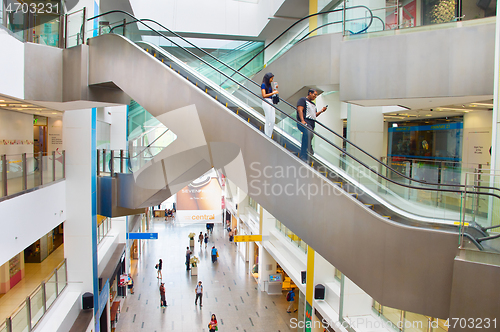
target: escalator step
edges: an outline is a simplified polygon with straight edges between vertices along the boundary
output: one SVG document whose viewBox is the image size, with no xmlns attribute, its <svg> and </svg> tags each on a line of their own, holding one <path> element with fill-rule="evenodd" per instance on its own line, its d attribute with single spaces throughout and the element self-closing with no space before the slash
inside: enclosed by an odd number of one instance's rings
<svg viewBox="0 0 500 332">
<path fill-rule="evenodd" d="M 350 195 L 357 199 L 358 199 L 358 194 L 356 193 L 349 193 Z"/>
<path fill-rule="evenodd" d="M 341 188 L 343 187 L 343 183 L 341 182 L 332 182 L 337 185 Z"/>
<path fill-rule="evenodd" d="M 372 210 L 374 210 L 374 204 L 369 204 L 365 203 L 364 205 Z"/>
<path fill-rule="evenodd" d="M 383 217 L 388 219 L 392 219 L 392 217 L 390 216 L 383 216 Z"/>
</svg>

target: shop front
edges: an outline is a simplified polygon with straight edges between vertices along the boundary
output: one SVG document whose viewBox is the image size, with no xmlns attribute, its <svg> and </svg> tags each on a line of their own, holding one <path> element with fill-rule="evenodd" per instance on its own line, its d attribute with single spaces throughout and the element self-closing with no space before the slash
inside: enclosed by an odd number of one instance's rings
<svg viewBox="0 0 500 332">
<path fill-rule="evenodd" d="M 99 301 L 100 317 L 99 319 L 101 331 L 108 331 L 108 325 L 113 332 L 119 319 L 120 309 L 124 298 L 127 294 L 127 286 L 120 282 L 120 277 L 126 273 L 126 266 L 125 262 L 126 252 L 124 243 L 118 243 L 109 260 L 105 266 L 99 266 L 99 285 L 100 297 Z"/>
</svg>

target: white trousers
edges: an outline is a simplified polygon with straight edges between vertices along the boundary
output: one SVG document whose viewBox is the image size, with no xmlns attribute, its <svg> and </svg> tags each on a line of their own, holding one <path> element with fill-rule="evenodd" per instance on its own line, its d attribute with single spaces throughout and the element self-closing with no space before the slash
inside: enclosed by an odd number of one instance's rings
<svg viewBox="0 0 500 332">
<path fill-rule="evenodd" d="M 275 108 L 270 105 L 264 101 L 263 100 L 262 105 L 265 115 L 265 126 L 264 130 L 265 134 L 269 137 L 272 137 L 275 121 Z M 272 99 L 270 98 L 266 98 L 266 100 L 270 102 L 272 105 Z"/>
</svg>

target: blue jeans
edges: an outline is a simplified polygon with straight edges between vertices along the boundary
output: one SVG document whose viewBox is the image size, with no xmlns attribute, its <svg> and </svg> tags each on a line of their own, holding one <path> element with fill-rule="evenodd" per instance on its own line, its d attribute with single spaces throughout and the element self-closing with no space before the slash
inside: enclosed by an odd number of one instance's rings
<svg viewBox="0 0 500 332">
<path fill-rule="evenodd" d="M 311 131 L 306 129 L 306 128 L 303 124 L 299 123 L 298 128 L 302 133 L 302 138 L 300 154 L 300 159 L 301 159 L 307 162 L 309 161 L 309 155 L 313 155 L 312 142 L 313 134 L 312 130 L 314 130 L 315 124 L 313 121 L 305 119 L 306 123 L 306 124 L 309 129 L 311 129 Z"/>
</svg>

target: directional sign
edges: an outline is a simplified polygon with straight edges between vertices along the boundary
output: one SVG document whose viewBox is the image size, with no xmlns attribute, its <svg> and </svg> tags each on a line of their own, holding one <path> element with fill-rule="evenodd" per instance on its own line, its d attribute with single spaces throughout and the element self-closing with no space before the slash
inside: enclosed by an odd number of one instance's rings
<svg viewBox="0 0 500 332">
<path fill-rule="evenodd" d="M 158 233 L 128 233 L 127 235 L 128 239 L 158 239 Z"/>
<path fill-rule="evenodd" d="M 238 236 L 234 236 L 234 242 L 247 242 L 262 241 L 262 235 L 236 235 Z"/>
</svg>

